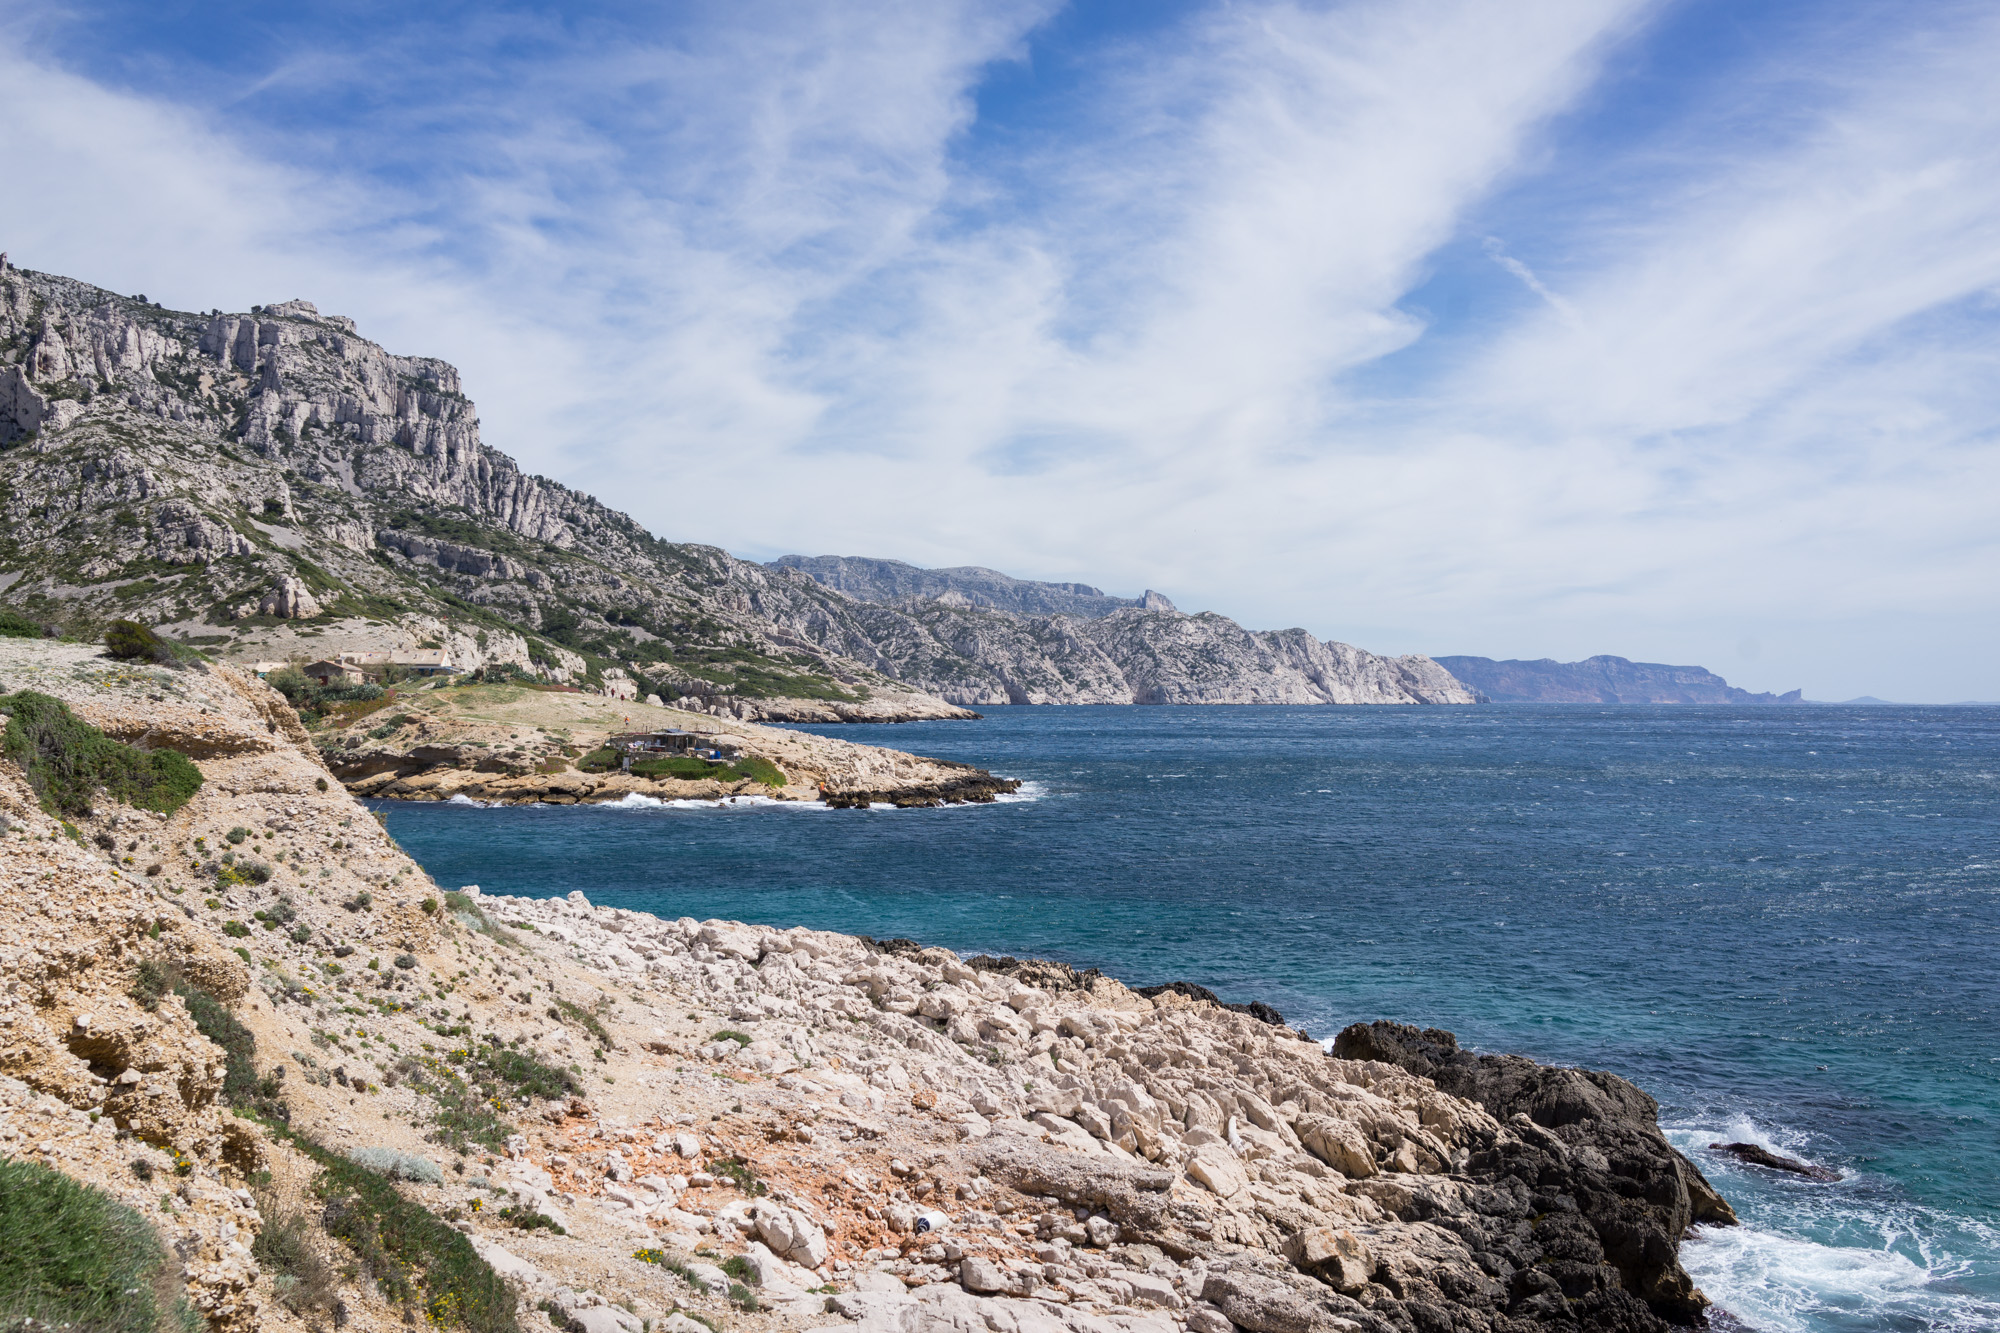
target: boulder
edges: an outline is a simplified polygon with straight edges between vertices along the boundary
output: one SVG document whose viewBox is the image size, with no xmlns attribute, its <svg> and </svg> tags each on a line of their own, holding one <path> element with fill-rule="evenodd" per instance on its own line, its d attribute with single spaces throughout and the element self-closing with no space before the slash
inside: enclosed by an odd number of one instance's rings
<svg viewBox="0 0 2000 1333">
<path fill-rule="evenodd" d="M 292 575 L 285 575 L 278 578 L 271 589 L 262 597 L 257 609 L 260 614 L 288 619 L 307 619 L 321 615 L 322 608 L 303 581 Z"/>
<path fill-rule="evenodd" d="M 1800 1175 L 1813 1180 L 1825 1182 L 1837 1182 L 1843 1179 L 1841 1172 L 1772 1152 L 1758 1145 L 1738 1142 L 1734 1143 L 1710 1143 L 1710 1148 L 1730 1155 L 1744 1162 L 1774 1170 Z"/>
</svg>

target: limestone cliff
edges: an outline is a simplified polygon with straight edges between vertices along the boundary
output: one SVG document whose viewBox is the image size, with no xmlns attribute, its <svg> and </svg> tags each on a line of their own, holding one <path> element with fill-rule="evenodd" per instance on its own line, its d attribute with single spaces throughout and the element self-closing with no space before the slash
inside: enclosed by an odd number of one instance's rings
<svg viewBox="0 0 2000 1333">
<path fill-rule="evenodd" d="M 353 321 L 295 299 L 238 313 L 173 311 L 56 275 L 4 267 L 0 282 L 0 597 L 12 611 L 89 638 L 112 617 L 135 617 L 232 661 L 303 659 L 354 651 L 443 648 L 459 668 L 501 665 L 744 720 L 867 721 L 969 716 L 957 705 L 984 702 L 1468 703 L 1473 698 L 1426 658 L 1383 658 L 1294 631 L 1255 635 L 1218 616 L 1181 617 L 1159 593 L 1119 600 L 1084 585 L 1032 584 L 984 570 L 923 571 L 879 561 L 750 563 L 713 547 L 665 542 L 593 498 L 532 474 L 480 441 L 478 413 L 450 364 L 392 353 L 359 335 Z"/>
<path fill-rule="evenodd" d="M 1183 615 L 1158 594 L 1097 616 L 1066 614 L 1031 616 L 971 605 L 965 596 L 951 592 L 936 598 L 907 598 L 890 605 L 857 606 L 851 614 L 870 637 L 850 650 L 908 686 L 969 707 L 1004 704 L 1468 704 L 1478 700 L 1445 669 L 1421 655 L 1385 657 L 1339 642 L 1323 642 L 1301 629 L 1253 632 L 1218 614 Z"/>
</svg>

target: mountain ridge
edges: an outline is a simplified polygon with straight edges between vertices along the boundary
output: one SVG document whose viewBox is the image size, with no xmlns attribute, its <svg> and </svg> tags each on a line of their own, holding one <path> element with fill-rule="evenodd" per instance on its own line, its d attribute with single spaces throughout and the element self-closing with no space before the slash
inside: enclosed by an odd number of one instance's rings
<svg viewBox="0 0 2000 1333">
<path fill-rule="evenodd" d="M 512 671 L 745 720 L 874 721 L 970 716 L 970 706 L 1006 703 L 1472 703 L 1473 695 L 1427 657 L 1385 658 L 1294 630 L 1254 633 L 1219 615 L 1182 616 L 1158 593 L 1089 618 L 1071 612 L 1116 601 L 1085 585 L 1033 585 L 990 571 L 952 571 L 985 589 L 1057 600 L 1047 616 L 979 606 L 957 587 L 892 603 L 860 600 L 796 568 L 747 562 L 714 547 L 666 541 L 591 496 L 531 473 L 479 439 L 479 417 L 455 367 L 435 358 L 394 354 L 360 335 L 353 320 L 296 299 L 237 313 L 176 311 L 61 276 L 10 267 L 0 273 L 0 596 L 15 611 L 88 635 L 120 616 L 141 619 L 222 657 L 278 659 L 413 647 L 444 648 L 458 665 Z"/>
</svg>

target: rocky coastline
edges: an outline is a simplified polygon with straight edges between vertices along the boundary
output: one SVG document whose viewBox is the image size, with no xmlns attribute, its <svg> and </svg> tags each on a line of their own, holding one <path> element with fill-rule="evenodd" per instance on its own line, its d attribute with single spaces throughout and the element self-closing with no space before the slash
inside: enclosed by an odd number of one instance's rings
<svg viewBox="0 0 2000 1333">
<path fill-rule="evenodd" d="M 1727 1206 L 1659 1134 L 1652 1099 L 1616 1076 L 1460 1051 L 1449 1033 L 1377 1023 L 1346 1028 L 1329 1051 L 1264 1005 L 1227 1006 L 1185 981 L 1134 989 L 1098 971 L 792 927 L 657 917 L 591 902 L 583 888 L 543 900 L 446 891 L 409 860 L 338 781 L 280 695 L 239 673 L 86 661 L 40 646 L 0 655 L 0 689 L 46 693 L 107 734 L 186 747 L 204 782 L 169 814 L 98 799 L 63 823 L 43 809 L 21 766 L 0 758 L 1 1148 L 107 1190 L 175 1240 L 178 1279 L 211 1329 L 390 1333 L 472 1294 L 505 1301 L 490 1328 L 672 1333 L 946 1333 L 1652 1333 L 1701 1324 L 1706 1303 L 1676 1259 L 1688 1226 L 1730 1222 Z M 381 1172 L 373 1199 L 426 1221 L 383 1236 L 432 1251 L 357 1250 L 326 1194 L 334 1167 Z M 146 967 L 170 969 L 208 1009 L 168 994 L 145 1006 Z M 319 1287 L 298 1281 L 295 1249 L 259 1242 L 273 1231 L 326 1258 Z M 391 1280 L 401 1270 L 444 1284 L 420 1300 Z"/>
<path fill-rule="evenodd" d="M 491 805 L 612 803 L 634 796 L 657 800 L 714 801 L 758 797 L 782 801 L 817 801 L 843 808 L 881 803 L 912 807 L 989 802 L 1021 785 L 970 765 L 647 703 L 509 686 L 451 686 L 402 691 L 362 712 L 325 718 L 314 730 L 314 741 L 328 770 L 359 797 L 436 802 L 460 797 Z M 593 766 L 613 735 L 639 732 L 686 732 L 728 752 L 737 762 L 714 767 L 713 775 L 680 777 Z"/>
</svg>

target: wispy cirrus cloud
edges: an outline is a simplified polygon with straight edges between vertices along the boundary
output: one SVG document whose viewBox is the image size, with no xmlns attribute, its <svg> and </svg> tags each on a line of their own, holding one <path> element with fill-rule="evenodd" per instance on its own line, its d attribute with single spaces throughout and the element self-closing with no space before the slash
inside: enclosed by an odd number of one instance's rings
<svg viewBox="0 0 2000 1333">
<path fill-rule="evenodd" d="M 0 200 L 0 238 L 21 262 L 200 307 L 308 295 L 392 345 L 460 361 L 494 443 L 665 531 L 763 556 L 787 549 L 877 554 L 1168 591 L 1259 624 L 1299 624 L 1382 648 L 1577 656 L 1600 650 L 1737 668 L 1739 644 L 1761 644 L 1748 684 L 1908 695 L 1836 649 L 1864 631 L 1908 647 L 1875 671 L 1928 671 L 1934 695 L 1994 694 L 1966 614 L 1992 621 L 1995 378 L 1999 123 L 1982 91 L 2000 33 L 1976 7 L 1926 9 L 1922 24 L 1781 7 L 1787 41 L 1696 60 L 1649 3 L 1195 3 L 1119 27 L 1058 3 L 876 3 L 475 7 L 332 23 L 260 13 L 242 47 L 98 8 L 0 9 L 0 115 L 27 191 Z M 1639 91 L 1652 61 L 1687 89 L 1684 106 Z"/>
</svg>

